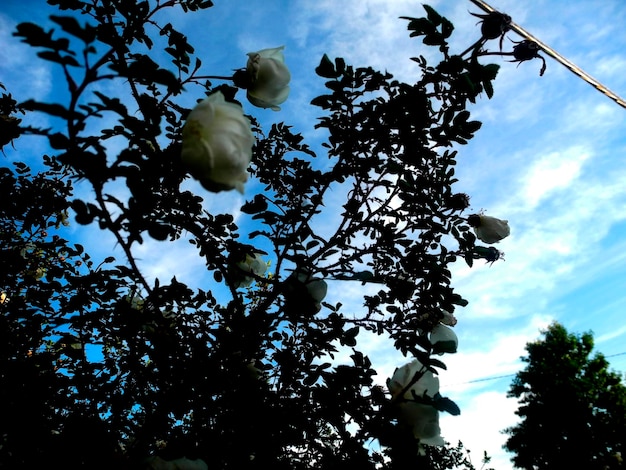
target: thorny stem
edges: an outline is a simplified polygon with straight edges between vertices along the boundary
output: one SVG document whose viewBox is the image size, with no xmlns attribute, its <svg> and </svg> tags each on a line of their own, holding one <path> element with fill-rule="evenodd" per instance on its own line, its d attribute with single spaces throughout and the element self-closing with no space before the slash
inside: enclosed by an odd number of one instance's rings
<svg viewBox="0 0 626 470">
<path fill-rule="evenodd" d="M 212 79 L 229 80 L 233 80 L 233 76 L 217 76 L 205 75 L 207 76 L 204 76 L 192 77 L 197 80 L 204 79 Z"/>
<path fill-rule="evenodd" d="M 130 246 L 115 227 L 105 203 L 102 193 L 102 188 L 94 186 L 96 194 L 96 199 L 104 216 L 106 223 L 106 225 L 113 234 L 119 244 L 122 248 L 132 269 L 138 278 L 141 285 L 145 288 L 147 293 L 151 294 L 152 290 L 144 277 L 141 273 L 137 264 L 131 251 Z"/>
</svg>

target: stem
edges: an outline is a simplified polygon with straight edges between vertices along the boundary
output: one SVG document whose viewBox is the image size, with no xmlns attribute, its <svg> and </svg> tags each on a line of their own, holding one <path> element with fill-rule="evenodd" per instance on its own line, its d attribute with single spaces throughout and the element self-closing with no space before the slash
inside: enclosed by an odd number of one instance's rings
<svg viewBox="0 0 626 470">
<path fill-rule="evenodd" d="M 215 76 L 208 75 L 204 76 L 192 77 L 195 79 L 214 79 L 229 80 L 233 80 L 233 76 Z"/>
<path fill-rule="evenodd" d="M 152 290 L 144 277 L 141 273 L 132 253 L 129 245 L 114 226 L 111 216 L 106 206 L 102 193 L 102 187 L 94 188 L 96 195 L 96 199 L 104 216 L 107 226 L 114 235 L 117 241 L 124 251 L 128 261 L 138 280 L 148 294 L 152 294 Z"/>
</svg>

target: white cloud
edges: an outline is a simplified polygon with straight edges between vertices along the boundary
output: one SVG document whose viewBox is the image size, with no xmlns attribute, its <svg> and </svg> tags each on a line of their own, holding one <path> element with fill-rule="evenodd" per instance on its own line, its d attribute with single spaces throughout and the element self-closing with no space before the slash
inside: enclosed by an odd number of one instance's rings
<svg viewBox="0 0 626 470">
<path fill-rule="evenodd" d="M 505 394 L 492 391 L 488 391 L 474 396 L 469 400 L 459 416 L 452 416 L 443 414 L 440 418 L 440 422 L 444 439 L 452 444 L 456 444 L 460 440 L 466 448 L 470 450 L 473 464 L 479 469 L 484 450 L 492 459 L 489 465 L 498 470 L 512 470 L 513 466 L 510 460 L 510 456 L 501 448 L 507 437 L 501 433 L 502 430 L 516 423 L 514 412 L 517 407 L 515 400 L 506 398 Z"/>
<path fill-rule="evenodd" d="M 402 0 L 391 2 L 380 0 L 357 1 L 353 0 L 342 1 L 340 9 L 337 3 L 329 0 L 314 2 L 300 0 L 294 10 L 295 16 L 291 33 L 299 46 L 306 49 L 317 58 L 326 52 L 333 57 L 344 57 L 347 62 L 359 66 L 371 65 L 375 67 L 382 68 L 404 79 L 415 77 L 417 68 L 409 59 L 406 53 L 416 41 L 408 37 L 405 20 L 400 20 L 399 16 L 410 16 L 417 11 L 417 16 L 422 15 L 423 8 L 413 0 Z"/>
<path fill-rule="evenodd" d="M 34 60 L 36 49 L 28 45 L 18 41 L 11 35 L 16 29 L 17 24 L 12 20 L 4 15 L 0 14 L 0 82 L 4 83 L 9 92 L 13 93 L 18 100 L 24 100 L 30 98 L 38 100 L 45 98 L 52 88 L 53 83 L 52 76 L 52 66 L 50 62 L 39 60 Z M 29 80 L 24 80 L 25 75 Z"/>
<path fill-rule="evenodd" d="M 532 208 L 556 190 L 566 188 L 573 184 L 581 172 L 581 168 L 585 161 L 590 158 L 591 154 L 587 149 L 576 147 L 571 147 L 558 152 L 552 152 L 546 155 L 543 155 L 536 159 L 528 170 L 526 174 L 522 176 L 522 191 L 521 198 Z"/>
</svg>

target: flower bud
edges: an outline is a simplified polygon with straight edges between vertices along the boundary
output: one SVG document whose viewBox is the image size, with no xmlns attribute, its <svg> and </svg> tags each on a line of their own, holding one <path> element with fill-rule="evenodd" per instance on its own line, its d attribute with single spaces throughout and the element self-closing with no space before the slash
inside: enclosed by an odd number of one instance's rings
<svg viewBox="0 0 626 470">
<path fill-rule="evenodd" d="M 474 257 L 477 258 L 481 258 L 485 259 L 487 263 L 493 263 L 499 259 L 503 259 L 503 253 L 498 250 L 494 247 L 475 246 L 473 249 Z"/>
</svg>

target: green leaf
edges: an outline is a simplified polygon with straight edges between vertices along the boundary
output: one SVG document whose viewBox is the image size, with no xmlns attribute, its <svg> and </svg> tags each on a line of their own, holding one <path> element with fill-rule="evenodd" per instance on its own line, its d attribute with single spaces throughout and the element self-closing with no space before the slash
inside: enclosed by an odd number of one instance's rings
<svg viewBox="0 0 626 470">
<path fill-rule="evenodd" d="M 439 341 L 432 345 L 432 353 L 436 354 L 445 353 L 457 353 L 457 342 L 452 340 L 448 341 Z"/>
<path fill-rule="evenodd" d="M 495 79 L 500 68 L 500 65 L 496 64 L 488 64 L 482 67 L 484 77 L 489 80 L 493 80 Z"/>
<path fill-rule="evenodd" d="M 493 87 L 491 82 L 487 80 L 483 82 L 483 86 L 488 97 L 490 99 L 493 97 L 494 91 Z"/>
</svg>

